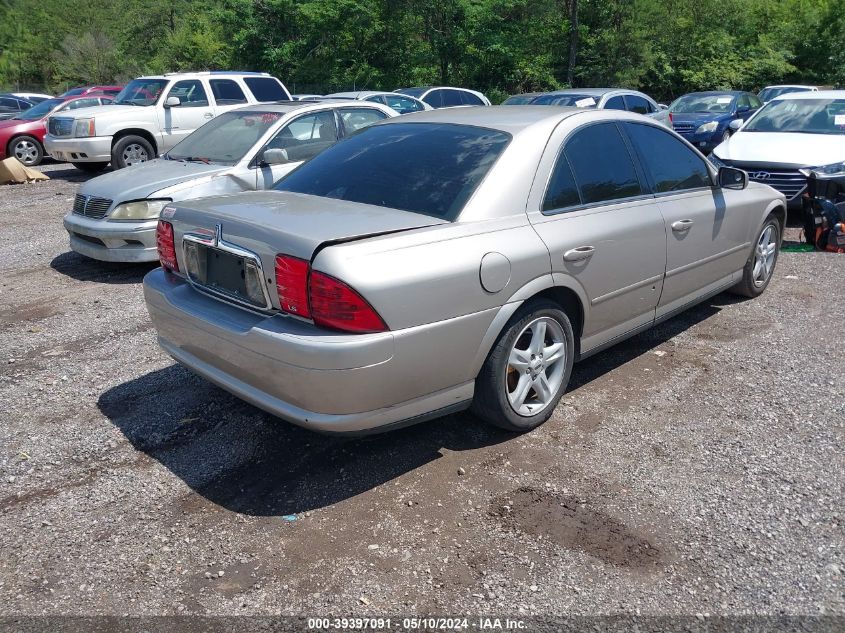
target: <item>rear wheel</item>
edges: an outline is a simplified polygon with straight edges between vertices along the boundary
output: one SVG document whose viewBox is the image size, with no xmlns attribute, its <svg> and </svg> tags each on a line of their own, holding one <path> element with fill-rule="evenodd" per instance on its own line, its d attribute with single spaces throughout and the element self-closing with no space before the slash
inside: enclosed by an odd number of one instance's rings
<svg viewBox="0 0 845 633">
<path fill-rule="evenodd" d="M 104 170 L 108 164 L 107 162 L 72 162 L 71 164 L 76 168 L 88 173 L 96 173 L 100 172 Z"/>
<path fill-rule="evenodd" d="M 779 221 L 774 215 L 769 215 L 757 236 L 752 252 L 744 267 L 742 280 L 730 290 L 734 293 L 751 298 L 756 297 L 763 293 L 771 280 L 777 261 L 781 239 L 781 225 Z"/>
<path fill-rule="evenodd" d="M 134 135 L 128 135 L 119 139 L 114 145 L 112 149 L 112 164 L 115 169 L 119 169 L 136 164 L 146 162 L 156 157 L 152 146 L 147 140 L 142 137 Z"/>
<path fill-rule="evenodd" d="M 32 136 L 20 136 L 15 138 L 9 143 L 8 150 L 8 155 L 13 156 L 24 165 L 29 167 L 38 165 L 42 162 L 44 155 L 44 151 L 40 142 Z"/>
<path fill-rule="evenodd" d="M 525 304 L 510 321 L 487 358 L 477 379 L 472 411 L 487 422 L 511 431 L 522 432 L 536 428 L 550 417 L 563 394 L 569 381 L 574 358 L 574 334 L 569 319 L 556 303 L 546 300 L 535 300 Z"/>
</svg>

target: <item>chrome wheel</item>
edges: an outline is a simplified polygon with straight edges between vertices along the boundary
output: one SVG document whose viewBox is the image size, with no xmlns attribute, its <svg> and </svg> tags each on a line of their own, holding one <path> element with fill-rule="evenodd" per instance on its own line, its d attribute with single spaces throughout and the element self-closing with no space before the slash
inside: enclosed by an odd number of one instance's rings
<svg viewBox="0 0 845 633">
<path fill-rule="evenodd" d="M 144 147 L 136 143 L 131 143 L 124 147 L 121 155 L 123 162 L 127 166 L 148 161 L 149 157 L 148 153 Z"/>
<path fill-rule="evenodd" d="M 777 249 L 777 228 L 770 223 L 762 232 L 755 249 L 755 257 L 752 272 L 752 276 L 755 286 L 760 287 L 767 283 L 772 273 Z"/>
<path fill-rule="evenodd" d="M 535 416 L 553 403 L 562 383 L 566 367 L 566 338 L 562 327 L 555 319 L 548 317 L 541 317 L 527 324 L 517 337 L 508 357 L 508 363 L 505 375 L 505 387 L 510 405 L 517 414 L 524 417 Z"/>
<path fill-rule="evenodd" d="M 29 166 L 37 163 L 39 156 L 39 151 L 36 145 L 31 141 L 23 139 L 14 143 L 12 152 L 16 159 L 25 165 Z"/>
</svg>

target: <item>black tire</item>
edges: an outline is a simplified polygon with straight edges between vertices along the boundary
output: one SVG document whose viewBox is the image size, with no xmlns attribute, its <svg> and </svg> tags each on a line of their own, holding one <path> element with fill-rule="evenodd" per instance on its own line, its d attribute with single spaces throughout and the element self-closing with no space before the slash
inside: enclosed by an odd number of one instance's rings
<svg viewBox="0 0 845 633">
<path fill-rule="evenodd" d="M 16 157 L 22 164 L 28 167 L 38 166 L 44 158 L 44 150 L 42 144 L 34 137 L 24 135 L 16 137 L 9 142 L 7 155 Z"/>
<path fill-rule="evenodd" d="M 89 173 L 97 173 L 103 171 L 107 167 L 108 163 L 106 162 L 72 162 L 71 164 L 76 168 L 82 171 Z"/>
<path fill-rule="evenodd" d="M 129 165 L 153 160 L 156 156 L 152 145 L 145 138 L 135 135 L 127 135 L 119 139 L 112 147 L 112 165 L 114 169 L 121 169 Z"/>
<path fill-rule="evenodd" d="M 769 284 L 774 272 L 779 254 L 782 236 L 782 227 L 778 218 L 773 215 L 769 215 L 756 235 L 749 257 L 743 269 L 742 280 L 730 289 L 731 293 L 750 298 L 754 298 L 762 294 Z M 771 228 L 774 232 L 774 241 L 776 245 L 773 258 L 767 276 L 762 280 L 755 277 L 755 266 L 758 256 L 758 245 L 764 233 Z"/>
<path fill-rule="evenodd" d="M 474 414 L 489 423 L 512 432 L 526 432 L 538 427 L 550 418 L 565 391 L 570 378 L 574 357 L 574 333 L 569 319 L 559 305 L 549 300 L 541 299 L 529 301 L 521 307 L 506 325 L 489 354 L 476 380 L 475 393 L 471 409 Z M 560 384 L 546 405 L 534 415 L 521 415 L 515 411 L 508 397 L 508 379 L 513 377 L 514 369 L 509 370 L 509 356 L 519 337 L 531 323 L 543 317 L 550 318 L 557 322 L 565 340 L 565 357 L 559 361 L 565 363 Z"/>
</svg>

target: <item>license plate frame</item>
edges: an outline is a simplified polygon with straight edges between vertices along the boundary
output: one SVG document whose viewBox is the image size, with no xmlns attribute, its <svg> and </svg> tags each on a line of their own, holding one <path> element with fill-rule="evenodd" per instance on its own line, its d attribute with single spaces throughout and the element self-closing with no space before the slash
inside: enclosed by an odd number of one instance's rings
<svg viewBox="0 0 845 633">
<path fill-rule="evenodd" d="M 242 301 L 252 304 L 246 289 L 246 258 L 220 249 L 200 244 L 198 247 L 205 250 L 206 271 L 205 286 L 212 291 L 227 295 Z"/>
</svg>

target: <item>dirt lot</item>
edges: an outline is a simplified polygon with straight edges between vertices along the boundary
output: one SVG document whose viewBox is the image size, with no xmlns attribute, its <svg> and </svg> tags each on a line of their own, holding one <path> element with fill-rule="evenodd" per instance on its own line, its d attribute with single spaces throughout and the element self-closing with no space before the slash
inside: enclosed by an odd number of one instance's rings
<svg viewBox="0 0 845 633">
<path fill-rule="evenodd" d="M 575 367 L 572 388 L 549 423 L 527 436 L 505 435 L 463 414 L 364 440 L 324 437 L 290 426 L 240 401 L 176 365 L 158 347 L 142 298 L 141 279 L 153 267 L 100 264 L 69 252 L 61 219 L 85 175 L 63 165 L 51 165 L 49 182 L 0 188 L 0 608 L 3 614 L 554 614 L 845 614 L 845 451 L 845 354 L 845 256 L 784 252 L 768 292 L 755 302 L 722 296 Z"/>
</svg>

